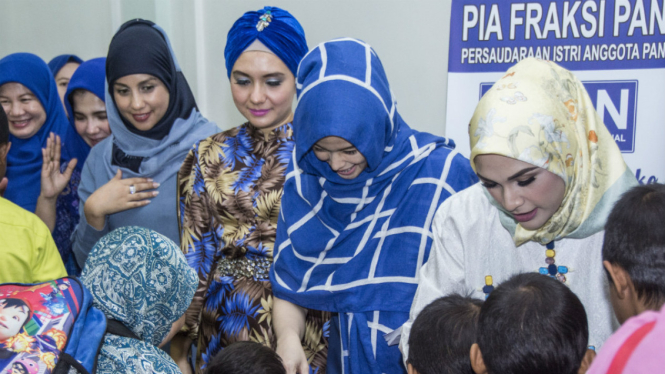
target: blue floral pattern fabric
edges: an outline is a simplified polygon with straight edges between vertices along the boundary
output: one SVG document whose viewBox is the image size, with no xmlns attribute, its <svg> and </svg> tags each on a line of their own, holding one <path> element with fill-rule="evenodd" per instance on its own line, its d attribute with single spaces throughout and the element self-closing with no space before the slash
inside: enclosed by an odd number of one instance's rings
<svg viewBox="0 0 665 374">
<path fill-rule="evenodd" d="M 190 265 L 198 273 L 199 285 L 192 306 L 188 312 L 186 325 L 192 339 L 198 343 L 197 369 L 199 373 L 221 349 L 237 341 L 252 340 L 275 349 L 275 338 L 272 325 L 272 288 L 268 277 L 273 258 L 273 248 L 285 174 L 293 146 L 293 132 L 291 124 L 285 124 L 265 134 L 247 122 L 241 126 L 222 132 L 197 143 L 187 157 L 179 173 L 179 215 L 181 226 L 181 247 Z M 307 316 L 306 331 L 302 343 L 313 371 L 321 374 L 325 372 L 327 353 L 328 321 L 331 313 L 310 310 Z"/>
<path fill-rule="evenodd" d="M 190 267 L 176 244 L 166 237 L 152 230 L 136 227 L 121 227 L 104 236 L 94 247 L 85 265 L 81 278 L 85 286 L 90 290 L 93 297 L 93 304 L 104 312 L 108 318 L 120 321 L 135 334 L 140 340 L 107 334 L 99 356 L 97 373 L 181 373 L 177 366 L 168 355 L 157 347 L 168 334 L 173 323 L 183 315 L 191 303 L 197 284 L 196 274 Z"/>
</svg>

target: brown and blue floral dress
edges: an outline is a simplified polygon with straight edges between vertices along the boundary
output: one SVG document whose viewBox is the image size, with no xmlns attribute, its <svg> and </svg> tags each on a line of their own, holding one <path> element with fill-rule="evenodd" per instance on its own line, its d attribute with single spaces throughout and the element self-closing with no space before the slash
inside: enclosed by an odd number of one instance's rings
<svg viewBox="0 0 665 374">
<path fill-rule="evenodd" d="M 185 159 L 178 176 L 178 194 L 181 246 L 190 266 L 196 270 L 199 278 L 199 286 L 187 315 L 186 329 L 197 344 L 196 371 L 201 372 L 215 355 L 226 346 L 235 342 L 249 340 L 259 342 L 274 349 L 276 341 L 271 319 L 273 299 L 269 276 L 285 174 L 294 144 L 291 124 L 283 125 L 266 134 L 247 123 L 241 126 L 216 134 L 197 143 Z M 306 330 L 302 343 L 313 373 L 325 373 L 330 313 L 310 310 L 307 315 Z"/>
</svg>

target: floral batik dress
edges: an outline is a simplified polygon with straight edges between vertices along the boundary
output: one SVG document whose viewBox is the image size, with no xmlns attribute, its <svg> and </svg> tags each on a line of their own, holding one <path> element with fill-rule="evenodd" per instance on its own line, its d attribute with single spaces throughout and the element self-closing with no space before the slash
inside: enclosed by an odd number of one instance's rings
<svg viewBox="0 0 665 374">
<path fill-rule="evenodd" d="M 181 227 L 181 247 L 190 264 L 198 273 L 199 285 L 187 317 L 186 328 L 197 343 L 197 371 L 201 372 L 215 355 L 226 346 L 235 342 L 249 340 L 259 342 L 274 349 L 276 341 L 272 326 L 272 307 L 273 299 L 269 273 L 273 260 L 273 249 L 286 169 L 293 149 L 293 133 L 291 124 L 283 125 L 266 134 L 247 123 L 239 127 L 215 135 L 197 143 L 185 160 L 179 174 L 178 190 L 179 196 L 179 220 Z M 325 373 L 329 319 L 330 313 L 310 310 L 307 315 L 306 330 L 302 343 L 313 373 Z"/>
</svg>

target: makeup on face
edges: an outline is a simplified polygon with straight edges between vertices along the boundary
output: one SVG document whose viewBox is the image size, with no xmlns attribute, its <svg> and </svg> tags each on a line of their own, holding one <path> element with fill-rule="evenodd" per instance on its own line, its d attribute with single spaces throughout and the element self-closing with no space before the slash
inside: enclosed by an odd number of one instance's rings
<svg viewBox="0 0 665 374">
<path fill-rule="evenodd" d="M 237 109 L 253 126 L 263 131 L 270 131 L 291 121 L 293 117 L 292 105 L 295 94 L 295 78 L 289 69 L 275 54 L 262 51 L 254 50 L 243 52 L 234 64 L 231 74 L 231 91 Z"/>
<path fill-rule="evenodd" d="M 28 139 L 37 133 L 45 123 L 47 116 L 43 106 L 39 100 L 30 89 L 19 83 L 15 82 L 9 82 L 0 86 L 0 103 L 7 115 L 10 133 L 20 139 Z"/>
<path fill-rule="evenodd" d="M 536 230 L 543 226 L 558 210 L 562 204 L 565 193 L 565 184 L 563 179 L 547 170 L 519 160 L 495 154 L 478 155 L 474 160 L 477 174 L 483 185 L 494 199 L 524 228 L 528 230 Z"/>
<path fill-rule="evenodd" d="M 91 92 L 86 90 L 75 90 L 70 96 L 75 125 L 77 132 L 84 140 L 91 147 L 97 144 L 107 137 L 111 134 L 110 127 L 108 122 L 105 104 L 101 99 Z"/>
<path fill-rule="evenodd" d="M 331 169 L 344 179 L 353 179 L 359 176 L 362 171 L 367 167 L 367 162 L 364 156 L 357 150 L 355 146 L 342 138 L 333 136 L 329 136 L 321 139 L 311 148 L 317 158 L 321 161 L 328 163 Z"/>
<path fill-rule="evenodd" d="M 156 126 L 166 113 L 168 109 L 170 95 L 167 88 L 163 82 L 156 77 L 148 74 L 132 74 L 117 79 L 113 84 L 113 95 L 116 106 L 120 115 L 133 125 L 137 129 L 141 131 L 147 131 Z"/>
</svg>

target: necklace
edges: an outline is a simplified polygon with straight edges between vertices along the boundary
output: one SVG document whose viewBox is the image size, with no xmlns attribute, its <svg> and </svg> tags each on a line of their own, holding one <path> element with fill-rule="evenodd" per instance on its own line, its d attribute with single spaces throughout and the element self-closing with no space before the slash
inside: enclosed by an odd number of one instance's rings
<svg viewBox="0 0 665 374">
<path fill-rule="evenodd" d="M 566 276 L 564 275 L 568 273 L 568 268 L 565 266 L 557 266 L 555 262 L 555 258 L 556 252 L 554 249 L 554 241 L 550 241 L 546 246 L 546 257 L 545 261 L 547 266 L 539 268 L 539 274 L 547 275 L 558 280 L 563 283 L 567 282 L 566 281 Z"/>
</svg>

